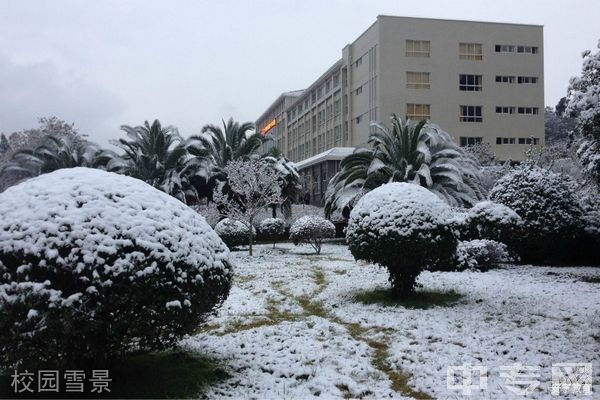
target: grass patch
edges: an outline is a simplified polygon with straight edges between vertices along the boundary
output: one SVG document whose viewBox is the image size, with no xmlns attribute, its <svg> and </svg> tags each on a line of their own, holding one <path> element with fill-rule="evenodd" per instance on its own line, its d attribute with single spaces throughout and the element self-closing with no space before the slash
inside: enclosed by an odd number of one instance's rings
<svg viewBox="0 0 600 400">
<path fill-rule="evenodd" d="M 167 352 L 169 353 L 148 354 L 131 357 L 115 369 L 113 384 L 112 398 L 197 398 L 204 388 L 227 379 L 230 377 L 222 368 L 218 361 L 184 352 Z"/>
<path fill-rule="evenodd" d="M 368 344 L 374 349 L 373 366 L 382 372 L 386 374 L 392 383 L 392 389 L 404 395 L 412 397 L 416 399 L 433 399 L 429 394 L 412 389 L 408 384 L 410 377 L 410 375 L 397 371 L 392 368 L 387 360 L 389 353 L 389 348 L 388 344 L 383 342 L 369 341 Z"/>
<path fill-rule="evenodd" d="M 371 290 L 358 293 L 353 296 L 354 301 L 366 304 L 376 304 L 384 306 L 398 306 L 411 309 L 428 309 L 434 307 L 447 307 L 454 304 L 464 296 L 454 291 L 443 292 L 431 291 L 417 291 L 411 298 L 403 299 L 397 299 L 391 289 L 385 288 Z"/>
<path fill-rule="evenodd" d="M 53 398 L 57 399 L 68 398 L 96 398 L 103 399 L 126 398 L 146 399 L 187 398 L 198 398 L 206 388 L 214 384 L 225 380 L 230 377 L 224 370 L 219 361 L 181 351 L 134 355 L 130 356 L 109 370 L 109 376 L 112 380 L 109 385 L 110 392 L 96 393 L 91 393 L 91 387 L 87 380 L 92 376 L 90 371 L 86 371 L 84 393 L 66 393 L 62 376 L 62 370 L 59 376 L 59 388 L 61 392 L 26 393 L 15 394 L 10 384 L 11 380 L 10 376 L 0 376 L 0 398 Z M 37 381 L 30 387 L 37 392 Z"/>
</svg>

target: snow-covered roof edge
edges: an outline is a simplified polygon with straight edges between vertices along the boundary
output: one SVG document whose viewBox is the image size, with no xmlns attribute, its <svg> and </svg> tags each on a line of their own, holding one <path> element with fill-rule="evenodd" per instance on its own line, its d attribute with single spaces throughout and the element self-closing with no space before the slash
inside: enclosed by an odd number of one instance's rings
<svg viewBox="0 0 600 400">
<path fill-rule="evenodd" d="M 353 153 L 355 149 L 354 147 L 335 147 L 326 151 L 313 156 L 299 162 L 294 163 L 296 168 L 299 170 L 319 163 L 323 161 L 334 160 L 342 160 L 347 156 Z"/>
</svg>

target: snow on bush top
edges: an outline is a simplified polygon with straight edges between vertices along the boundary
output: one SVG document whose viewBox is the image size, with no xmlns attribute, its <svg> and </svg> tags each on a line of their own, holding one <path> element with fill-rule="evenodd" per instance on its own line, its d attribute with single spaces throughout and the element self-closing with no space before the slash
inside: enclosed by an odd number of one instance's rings
<svg viewBox="0 0 600 400">
<path fill-rule="evenodd" d="M 529 228 L 542 232 L 559 232 L 566 227 L 575 227 L 580 223 L 581 209 L 572 192 L 559 174 L 537 167 L 523 167 L 510 172 L 500 179 L 492 189 L 489 196 L 491 200 L 509 207 L 515 211 L 525 222 Z"/>
<path fill-rule="evenodd" d="M 215 231 L 219 236 L 228 235 L 226 236 L 237 235 L 248 235 L 248 227 L 242 222 L 238 220 L 234 220 L 229 218 L 225 218 L 218 222 L 215 227 Z M 256 232 L 255 227 L 252 227 L 252 232 L 254 236 Z"/>
<path fill-rule="evenodd" d="M 445 224 L 451 216 L 451 209 L 444 201 L 427 189 L 413 183 L 388 183 L 368 192 L 357 204 L 350 214 L 350 220 L 347 230 L 347 236 L 352 235 L 355 230 L 366 229 L 371 232 L 375 231 L 383 235 L 392 231 L 402 236 L 408 236 L 417 231 L 433 229 Z"/>
<path fill-rule="evenodd" d="M 10 188 L 0 194 L 0 254 L 21 254 L 24 261 L 29 256 L 42 260 L 45 268 L 76 266 L 78 272 L 102 266 L 103 275 L 117 275 L 131 268 L 132 260 L 145 256 L 139 252 L 121 252 L 120 249 L 134 245 L 147 251 L 149 256 L 163 260 L 179 274 L 187 274 L 216 269 L 230 270 L 228 249 L 201 216 L 179 201 L 137 179 L 95 169 L 81 168 L 63 169 L 31 179 Z M 197 271 L 182 271 L 176 267 L 180 262 L 196 267 Z M 104 265 L 106 256 L 119 256 L 112 265 Z M 136 273 L 150 275 L 156 267 L 149 264 L 145 270 Z M 26 264 L 20 268 L 38 267 Z"/>
<path fill-rule="evenodd" d="M 281 235 L 285 233 L 285 223 L 282 219 L 278 218 L 267 218 L 261 221 L 259 229 L 262 234 L 269 235 Z"/>
<path fill-rule="evenodd" d="M 507 206 L 489 201 L 483 201 L 474 205 L 468 212 L 468 219 L 473 220 L 483 220 L 502 225 L 519 225 L 522 221 L 521 217 L 513 210 Z"/>
<path fill-rule="evenodd" d="M 301 238 L 299 239 L 310 237 L 322 237 L 320 238 L 333 237 L 335 234 L 335 227 L 333 223 L 322 217 L 314 215 L 307 215 L 296 220 L 290 229 L 290 237 L 295 238 Z"/>
</svg>

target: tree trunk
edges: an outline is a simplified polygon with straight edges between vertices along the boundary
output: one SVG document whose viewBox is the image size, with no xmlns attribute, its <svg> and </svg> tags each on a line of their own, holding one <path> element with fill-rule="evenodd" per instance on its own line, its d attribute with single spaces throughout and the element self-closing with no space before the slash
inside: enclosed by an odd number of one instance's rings
<svg viewBox="0 0 600 400">
<path fill-rule="evenodd" d="M 249 255 L 252 256 L 253 254 L 253 239 L 252 230 L 253 224 L 253 220 L 251 217 L 249 227 Z"/>
<path fill-rule="evenodd" d="M 273 218 L 277 218 L 277 205 L 273 205 L 271 206 L 272 210 L 272 216 Z"/>
</svg>

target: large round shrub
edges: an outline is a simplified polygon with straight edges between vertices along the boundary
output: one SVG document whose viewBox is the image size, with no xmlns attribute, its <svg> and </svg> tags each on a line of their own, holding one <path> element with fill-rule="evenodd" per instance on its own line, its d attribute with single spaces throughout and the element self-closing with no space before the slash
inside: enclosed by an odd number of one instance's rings
<svg viewBox="0 0 600 400">
<path fill-rule="evenodd" d="M 507 206 L 489 201 L 483 201 L 474 205 L 468 212 L 466 220 L 468 231 L 467 235 L 469 239 L 484 239 L 497 241 L 511 246 L 518 238 L 523 222 L 522 218 L 513 210 Z"/>
<path fill-rule="evenodd" d="M 11 366 L 47 365 L 53 368 L 105 366 L 131 350 L 158 350 L 175 345 L 184 334 L 192 333 L 211 311 L 228 296 L 233 272 L 227 248 L 202 217 L 181 202 L 137 179 L 93 169 L 74 168 L 58 170 L 29 180 L 0 193 L 0 361 Z"/>
<path fill-rule="evenodd" d="M 562 176 L 545 169 L 527 166 L 513 171 L 501 178 L 492 189 L 489 196 L 491 200 L 511 208 L 523 219 L 523 230 L 516 243 L 519 254 L 524 262 L 533 263 L 547 263 L 551 264 L 568 262 L 574 257 L 569 249 L 573 246 L 581 229 L 581 209 L 572 192 L 566 184 Z"/>
<path fill-rule="evenodd" d="M 296 246 L 301 243 L 307 243 L 311 245 L 317 254 L 320 254 L 323 239 L 327 238 L 331 238 L 335 236 L 335 227 L 333 223 L 322 217 L 314 215 L 306 215 L 296 220 L 290 228 L 290 238 Z"/>
<path fill-rule="evenodd" d="M 446 222 L 450 216 L 451 210 L 447 204 L 428 190 L 418 185 L 407 183 L 388 183 L 366 194 L 357 204 L 351 213 L 346 235 L 349 248 L 355 258 L 381 264 L 388 269 L 392 286 L 399 296 L 408 296 L 414 289 L 417 277 L 425 268 L 450 268 L 456 247 L 456 241 L 451 228 Z"/>
<path fill-rule="evenodd" d="M 259 233 L 263 239 L 273 241 L 273 248 L 275 248 L 276 242 L 285 236 L 286 227 L 285 223 L 282 219 L 278 218 L 267 218 L 262 220 L 259 226 Z"/>
<path fill-rule="evenodd" d="M 217 223 L 214 230 L 230 249 L 240 246 L 249 244 L 249 229 L 247 225 L 240 221 L 226 218 Z M 252 231 L 253 239 L 256 235 L 256 229 L 252 226 Z"/>
</svg>

